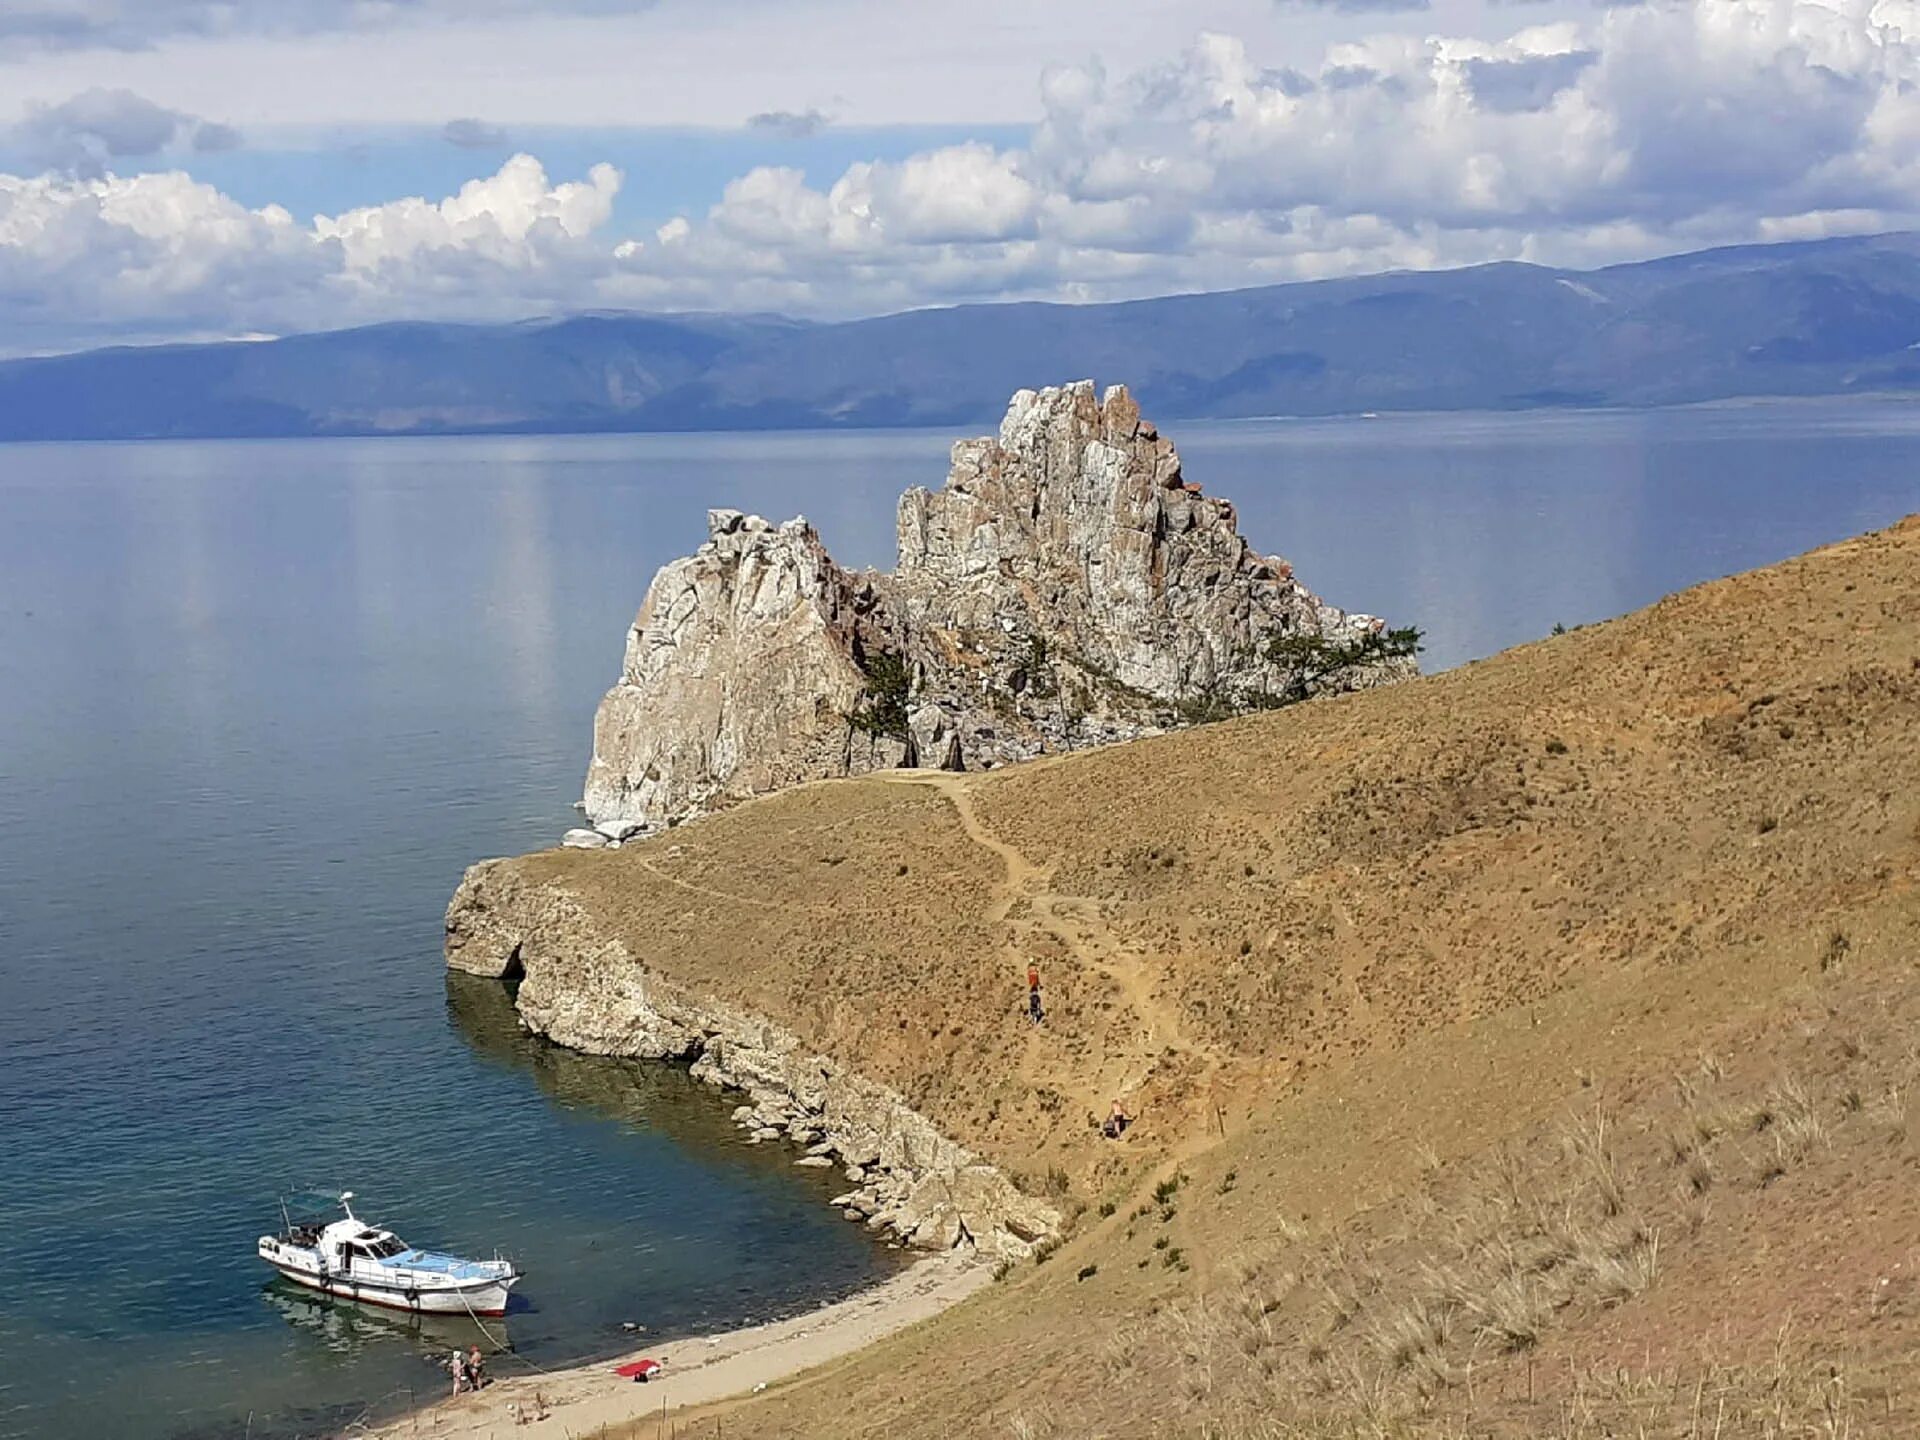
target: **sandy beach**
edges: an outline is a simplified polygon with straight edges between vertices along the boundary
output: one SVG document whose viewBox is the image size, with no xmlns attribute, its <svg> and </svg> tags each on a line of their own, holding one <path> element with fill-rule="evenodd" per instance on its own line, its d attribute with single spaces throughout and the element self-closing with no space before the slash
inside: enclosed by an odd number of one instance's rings
<svg viewBox="0 0 1920 1440">
<path fill-rule="evenodd" d="M 480 1394 L 447 1399 L 377 1429 L 351 1428 L 347 1435 L 392 1440 L 416 1436 L 580 1440 L 608 1427 L 756 1392 L 852 1352 L 944 1310 L 991 1282 L 991 1266 L 975 1260 L 935 1259 L 919 1262 L 881 1285 L 800 1316 L 710 1336 L 653 1342 L 627 1355 L 543 1374 L 518 1374 L 511 1356 L 494 1361 L 497 1379 Z M 645 1355 L 665 1362 L 662 1377 L 644 1384 L 618 1377 L 614 1367 Z"/>
</svg>

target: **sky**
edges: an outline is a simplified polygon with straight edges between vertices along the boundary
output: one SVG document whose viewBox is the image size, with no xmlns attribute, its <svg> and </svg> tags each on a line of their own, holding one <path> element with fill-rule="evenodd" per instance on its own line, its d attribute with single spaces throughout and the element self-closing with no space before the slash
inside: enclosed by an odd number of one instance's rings
<svg viewBox="0 0 1920 1440">
<path fill-rule="evenodd" d="M 1707 246 L 1920 227 L 1920 0 L 1098 0 L 0 0 L 0 354 L 48 353 L 97 345 L 262 336 L 401 319 L 500 321 L 581 309 L 773 311 L 820 318 L 1005 299 L 1102 300 L 1385 270 L 1518 260 L 1583 268 Z"/>
</svg>

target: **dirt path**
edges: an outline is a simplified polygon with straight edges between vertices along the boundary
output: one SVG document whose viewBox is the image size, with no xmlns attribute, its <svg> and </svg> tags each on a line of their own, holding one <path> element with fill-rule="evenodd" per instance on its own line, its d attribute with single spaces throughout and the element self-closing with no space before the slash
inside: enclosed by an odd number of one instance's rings
<svg viewBox="0 0 1920 1440">
<path fill-rule="evenodd" d="M 680 889 L 731 904 L 738 904 L 767 909 L 778 908 L 776 902 L 712 888 L 681 879 L 665 871 L 642 854 L 634 854 L 633 861 L 656 877 Z"/>
<path fill-rule="evenodd" d="M 1159 984 L 1165 973 L 1114 933 L 1095 900 L 1050 889 L 1051 872 L 987 829 L 972 804 L 969 775 L 948 772 L 904 771 L 883 773 L 880 778 L 892 783 L 924 786 L 938 791 L 950 802 L 967 837 L 1000 860 L 1005 874 L 987 917 L 994 922 L 1047 934 L 1060 944 L 1077 964 L 1109 981 L 1138 1022 L 1140 1038 L 1132 1053 L 1122 1056 L 1118 1074 L 1087 1078 L 1095 1083 L 1083 1091 L 1097 1113 L 1104 1113 L 1105 1096 L 1132 1094 L 1144 1085 L 1167 1052 L 1191 1056 L 1202 1062 L 1207 1093 L 1231 1063 L 1216 1047 L 1191 1035 L 1179 1007 L 1159 996 Z M 1007 947 L 1022 965 L 1024 948 L 1011 937 Z M 1011 918 L 1021 901 L 1028 907 L 1023 917 Z"/>
</svg>

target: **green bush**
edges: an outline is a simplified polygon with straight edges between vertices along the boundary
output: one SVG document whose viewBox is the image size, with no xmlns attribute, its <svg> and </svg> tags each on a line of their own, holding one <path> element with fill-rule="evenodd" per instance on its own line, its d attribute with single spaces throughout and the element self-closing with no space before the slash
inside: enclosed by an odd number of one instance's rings
<svg viewBox="0 0 1920 1440">
<path fill-rule="evenodd" d="M 904 658 L 885 652 L 859 656 L 859 663 L 867 682 L 865 698 L 847 718 L 855 728 L 873 736 L 905 740 L 908 732 L 908 702 L 911 684 L 911 672 Z"/>
</svg>

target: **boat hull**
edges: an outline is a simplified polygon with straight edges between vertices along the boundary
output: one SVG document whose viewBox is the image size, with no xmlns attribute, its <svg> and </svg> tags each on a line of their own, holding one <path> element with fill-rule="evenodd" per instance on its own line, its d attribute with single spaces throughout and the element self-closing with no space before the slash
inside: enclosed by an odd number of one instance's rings
<svg viewBox="0 0 1920 1440">
<path fill-rule="evenodd" d="M 321 1294 L 406 1313 L 495 1317 L 505 1315 L 509 1292 L 516 1278 L 460 1287 L 404 1289 L 334 1274 L 321 1275 L 298 1267 L 269 1260 L 278 1273 L 291 1282 Z"/>
</svg>

